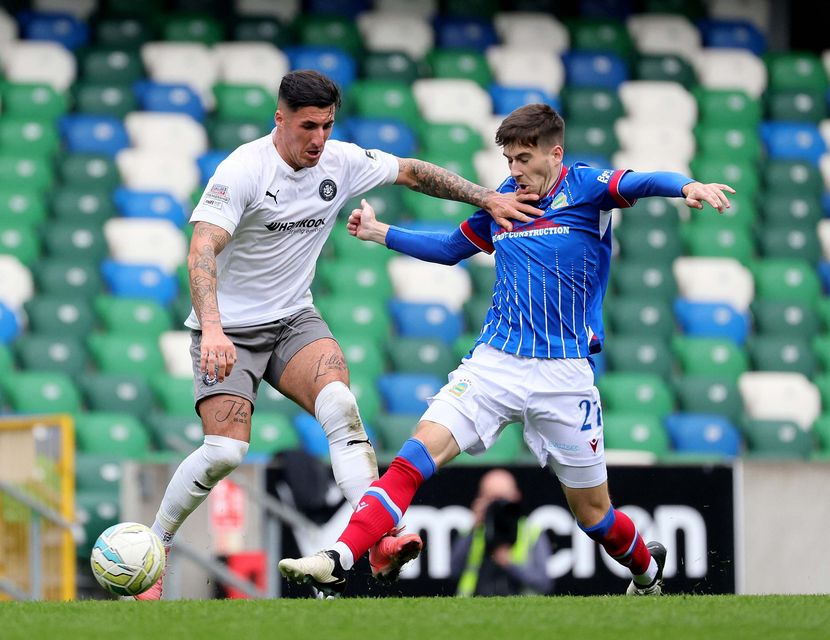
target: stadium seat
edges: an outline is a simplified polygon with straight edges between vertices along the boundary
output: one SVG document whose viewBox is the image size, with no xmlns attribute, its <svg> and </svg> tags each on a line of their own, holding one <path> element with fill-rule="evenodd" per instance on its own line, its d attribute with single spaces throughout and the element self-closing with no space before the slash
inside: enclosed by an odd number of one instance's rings
<svg viewBox="0 0 830 640">
<path fill-rule="evenodd" d="M 135 416 L 124 413 L 108 413 L 86 412 L 75 415 L 75 424 L 77 445 L 79 452 L 90 454 L 104 454 L 132 458 L 140 458 L 149 452 L 149 436 L 146 429 Z"/>
<path fill-rule="evenodd" d="M 16 315 L 13 309 L 7 305 L 0 298 L 0 348 L 2 348 L 4 354 L 7 354 L 6 348 L 3 345 L 12 343 L 16 338 L 21 328 Z M 8 365 L 11 366 L 10 355 Z"/>
<path fill-rule="evenodd" d="M 816 335 L 820 329 L 820 319 L 817 311 L 813 305 L 803 302 L 793 302 L 769 300 L 758 300 L 752 303 L 752 313 L 756 331 L 762 335 L 770 335 L 787 336 L 798 335 L 805 336 Z"/>
<path fill-rule="evenodd" d="M 170 41 L 157 41 L 141 44 L 141 56 L 149 79 L 163 83 L 185 83 L 197 91 L 207 109 L 212 109 L 214 105 L 211 89 L 218 79 L 218 64 L 210 48 L 202 42 Z"/>
<path fill-rule="evenodd" d="M 747 442 L 747 453 L 752 457 L 770 459 L 807 459 L 813 451 L 814 447 L 812 435 L 802 429 L 794 422 L 785 420 L 767 420 L 752 419 L 744 421 L 743 432 Z"/>
<path fill-rule="evenodd" d="M 127 413 L 142 418 L 149 416 L 156 402 L 145 377 L 141 375 L 125 374 L 91 373 L 81 377 L 78 382 L 83 398 L 84 403 L 89 410 L 97 412 L 110 412 Z"/>
<path fill-rule="evenodd" d="M 201 422 L 197 416 L 180 416 L 159 412 L 155 412 L 148 415 L 145 419 L 148 428 L 154 442 L 158 448 L 162 450 L 173 451 L 186 455 L 203 444 L 204 436 Z"/>
<path fill-rule="evenodd" d="M 240 121 L 225 121 L 215 118 L 208 118 L 205 126 L 209 136 L 210 147 L 219 150 L 230 152 L 240 145 L 268 134 L 271 130 L 271 124 L 252 120 Z"/>
<path fill-rule="evenodd" d="M 799 335 L 780 336 L 756 335 L 749 341 L 748 350 L 755 370 L 762 371 L 785 372 L 798 372 L 810 377 L 818 371 L 818 362 L 816 356 L 811 347 L 809 340 Z"/>
<path fill-rule="evenodd" d="M 257 411 L 263 411 L 273 413 L 279 413 L 292 418 L 302 411 L 299 406 L 292 401 L 266 382 L 262 381 L 257 392 L 256 403 Z"/>
<path fill-rule="evenodd" d="M 165 40 L 180 42 L 194 42 L 212 45 L 224 40 L 224 24 L 218 18 L 206 13 L 182 13 L 170 15 L 163 23 L 162 35 Z"/>
<path fill-rule="evenodd" d="M 632 296 L 640 296 L 644 298 L 653 298 L 665 301 L 672 301 L 677 293 L 677 285 L 669 265 L 659 265 L 651 264 L 645 261 L 632 263 L 627 261 L 622 261 L 611 270 L 611 276 L 614 286 L 621 297 Z"/>
<path fill-rule="evenodd" d="M 57 129 L 52 122 L 39 120 L 28 116 L 7 116 L 0 118 L 0 147 L 6 152 L 13 154 L 25 154 L 44 157 L 50 159 L 54 156 L 59 146 L 59 138 Z"/>
<path fill-rule="evenodd" d="M 171 222 L 162 219 L 154 220 L 146 218 L 126 218 L 118 217 L 109 219 L 104 225 L 104 232 L 110 256 L 117 262 L 127 265 L 154 265 L 167 273 L 173 273 L 178 266 L 185 262 L 187 254 L 186 240 L 182 231 Z"/>
<path fill-rule="evenodd" d="M 388 262 L 388 271 L 395 297 L 402 302 L 427 303 L 440 303 L 457 312 L 472 293 L 472 284 L 468 271 L 462 267 L 425 263 L 406 256 L 395 256 Z"/>
<path fill-rule="evenodd" d="M 555 55 L 561 54 L 570 48 L 570 34 L 567 28 L 551 12 L 514 10 L 512 11 L 501 11 L 494 16 L 493 23 L 501 42 L 510 46 L 522 46 L 532 41 L 536 49 Z"/>
<path fill-rule="evenodd" d="M 816 233 L 816 227 L 810 224 L 796 223 L 791 222 L 766 225 L 759 232 L 758 244 L 760 253 L 764 258 L 785 259 L 800 259 L 812 264 L 818 263 L 822 255 L 822 251 L 819 238 Z"/>
<path fill-rule="evenodd" d="M 101 238 L 100 228 L 107 219 L 114 216 L 117 212 L 113 206 L 110 188 L 88 186 L 79 182 L 79 186 L 62 186 L 54 188 L 51 192 L 50 205 L 51 213 L 56 220 L 71 223 L 86 223 L 91 224 L 96 238 Z"/>
<path fill-rule="evenodd" d="M 115 157 L 125 188 L 141 191 L 158 191 L 167 192 L 185 203 L 198 187 L 200 178 L 198 168 L 189 152 L 135 148 L 127 148 L 119 152 Z"/>
<path fill-rule="evenodd" d="M 8 82 L 3 85 L 0 91 L 3 107 L 3 113 L 9 116 L 19 116 L 33 118 L 44 121 L 54 121 L 66 113 L 69 107 L 69 100 L 66 92 L 56 90 L 49 84 L 43 83 L 21 82 L 23 83 Z"/>
<path fill-rule="evenodd" d="M 577 123 L 568 127 L 568 163 L 574 158 L 578 159 L 585 157 L 601 157 L 605 159 L 603 166 L 610 166 L 610 158 L 621 148 L 613 127 L 597 126 Z M 504 165 L 504 156 L 500 164 Z"/>
<path fill-rule="evenodd" d="M 314 456 L 325 459 L 329 457 L 329 447 L 327 438 L 323 429 L 319 422 L 312 416 L 307 413 L 300 413 L 293 420 L 293 424 L 294 430 L 303 449 L 308 453 Z M 365 428 L 365 417 L 363 415 Z"/>
<path fill-rule="evenodd" d="M 291 70 L 303 68 L 316 70 L 326 75 L 336 83 L 344 92 L 349 86 L 357 77 L 357 65 L 355 60 L 352 56 L 340 49 L 329 46 L 288 46 L 282 50 L 289 58 Z"/>
<path fill-rule="evenodd" d="M 665 339 L 657 337 L 637 336 L 614 336 L 606 340 L 603 348 L 607 361 L 609 370 L 614 371 L 640 373 L 652 373 L 666 378 L 671 374 L 673 366 L 671 354 Z"/>
<path fill-rule="evenodd" d="M 428 52 L 425 58 L 425 62 L 431 70 L 432 77 L 440 79 L 449 78 L 471 80 L 486 89 L 493 83 L 494 79 L 487 59 L 482 52 L 463 48 L 454 48 L 450 49 L 438 47 Z"/>
<path fill-rule="evenodd" d="M 468 157 L 483 149 L 484 145 L 481 134 L 475 129 L 466 124 L 461 123 L 457 124 L 432 124 L 421 126 L 418 130 L 418 136 L 424 151 L 430 153 L 447 152 L 451 151 L 463 157 Z"/>
<path fill-rule="evenodd" d="M 121 120 L 112 116 L 104 116 L 79 113 L 73 113 L 62 117 L 58 123 L 67 148 L 71 153 L 86 153 L 113 156 L 119 151 L 129 146 L 129 138 Z"/>
<path fill-rule="evenodd" d="M 127 15 L 121 16 L 105 16 L 95 24 L 95 39 L 98 45 L 109 47 L 121 47 L 135 49 L 156 37 L 156 26 L 152 21 L 142 20 L 140 16 L 131 16 Z"/>
<path fill-rule="evenodd" d="M 246 38 L 238 41 L 218 43 L 213 47 L 213 51 L 217 58 L 218 64 L 218 80 L 223 83 L 238 85 L 259 85 L 268 91 L 272 97 L 272 106 L 274 105 L 275 91 L 278 80 L 289 71 L 289 64 L 287 56 L 271 42 L 251 42 Z"/>
<path fill-rule="evenodd" d="M 678 234 L 658 228 L 654 228 L 647 222 L 639 223 L 635 220 L 626 219 L 615 231 L 615 236 L 619 243 L 622 258 L 627 262 L 646 261 L 653 264 L 672 264 L 682 253 L 682 240 Z"/>
<path fill-rule="evenodd" d="M 98 265 L 86 259 L 81 260 L 65 257 L 44 259 L 36 265 L 33 273 L 40 293 L 52 295 L 71 295 L 89 299 L 102 290 L 102 279 L 98 270 Z M 15 284 L 22 289 L 24 296 L 26 283 L 33 294 L 32 278 L 28 271 Z M 3 273 L 3 256 L 0 256 L 0 274 Z M 4 298 L 4 287 L 0 287 L 0 299 Z M 0 277 L 0 285 L 5 281 Z M 31 292 L 26 298 L 31 297 Z"/>
<path fill-rule="evenodd" d="M 452 15 L 448 13 L 438 15 L 433 22 L 435 33 L 435 50 L 453 48 L 483 51 L 498 42 L 498 37 L 491 20 L 488 18 L 465 15 Z M 463 13 L 468 14 L 468 10 Z"/>
<path fill-rule="evenodd" d="M 728 258 L 680 257 L 674 261 L 672 270 L 677 282 L 679 296 L 690 302 L 708 303 L 723 302 L 731 305 L 739 312 L 745 312 L 754 296 L 754 286 L 751 272 L 734 259 Z"/>
<path fill-rule="evenodd" d="M 119 495 L 122 474 L 121 460 L 117 457 L 108 455 L 88 454 L 76 454 L 75 459 L 75 482 L 76 490 L 80 492 L 99 491 Z"/>
<path fill-rule="evenodd" d="M 375 428 L 380 439 L 380 449 L 384 452 L 391 454 L 397 453 L 406 440 L 412 436 L 420 419 L 420 414 L 393 414 L 383 412 L 376 417 Z"/>
<path fill-rule="evenodd" d="M 127 218 L 146 218 L 167 220 L 179 228 L 184 227 L 187 221 L 182 204 L 169 194 L 164 192 L 142 191 L 131 190 L 123 187 L 117 187 L 113 193 L 113 201 L 120 214 Z"/>
<path fill-rule="evenodd" d="M 511 423 L 503 427 L 496 439 L 485 452 L 474 455 L 465 451 L 451 462 L 458 465 L 468 464 L 479 466 L 513 465 L 522 462 L 522 457 L 526 450 L 523 437 L 522 425 L 518 423 Z"/>
<path fill-rule="evenodd" d="M 694 87 L 697 83 L 695 71 L 689 59 L 674 54 L 641 54 L 636 57 L 632 71 L 632 78 L 638 80 L 668 82 L 676 82 L 686 87 Z"/>
<path fill-rule="evenodd" d="M 216 101 L 216 114 L 219 119 L 234 121 L 253 121 L 265 123 L 273 120 L 275 108 L 275 98 L 272 92 L 258 84 L 236 84 L 218 83 L 212 88 Z"/>
<path fill-rule="evenodd" d="M 811 123 L 783 122 L 768 121 L 763 123 L 760 128 L 760 133 L 766 147 L 767 153 L 771 159 L 800 160 L 816 163 L 827 151 L 827 145 L 823 139 L 816 125 Z"/>
<path fill-rule="evenodd" d="M 164 361 L 157 342 L 154 338 L 133 335 L 127 328 L 122 327 L 120 333 L 93 334 L 88 337 L 87 344 L 91 355 L 100 371 L 106 373 L 129 374 L 140 374 L 150 377 L 158 376 L 159 372 L 164 371 Z"/>
<path fill-rule="evenodd" d="M 610 326 L 616 336 L 651 336 L 666 340 L 674 333 L 675 329 L 674 317 L 670 304 L 666 301 L 650 297 L 628 296 L 622 296 L 618 299 L 614 299 L 614 303 L 606 306 Z"/>
<path fill-rule="evenodd" d="M 194 404 L 194 383 L 192 377 L 175 377 L 164 373 L 158 374 L 164 370 L 163 363 L 158 365 L 150 381 L 151 387 L 159 404 L 165 413 L 169 415 L 187 417 L 191 418 L 196 415 Z"/>
<path fill-rule="evenodd" d="M 608 411 L 624 413 L 647 413 L 661 418 L 668 414 L 672 411 L 674 401 L 671 389 L 659 376 L 653 374 L 608 372 L 604 374 L 597 383 L 603 400 L 603 408 Z"/>
<path fill-rule="evenodd" d="M 636 155 L 657 156 L 655 162 L 659 161 L 675 166 L 688 164 L 695 154 L 695 140 L 691 130 L 663 122 L 648 120 L 641 120 L 630 117 L 626 117 L 617 120 L 614 125 L 614 130 L 622 150 Z M 617 166 L 630 166 L 626 164 Z M 615 165 L 619 160 L 614 160 Z"/>
<path fill-rule="evenodd" d="M 101 228 L 95 222 L 78 218 L 73 220 L 63 219 L 53 222 L 43 229 L 42 236 L 45 251 L 52 257 L 96 263 L 107 255 L 107 246 Z"/>
<path fill-rule="evenodd" d="M 626 20 L 626 24 L 634 42 L 636 48 L 640 54 L 675 54 L 682 57 L 691 62 L 699 53 L 702 45 L 700 32 L 690 20 L 683 14 L 662 13 L 642 13 L 629 16 Z"/>
<path fill-rule="evenodd" d="M 36 155 L 32 155 L 0 151 L 0 188 L 6 188 L 13 185 L 25 188 L 29 188 L 43 192 L 48 191 L 54 181 L 54 176 L 50 161 L 45 158 Z"/>
<path fill-rule="evenodd" d="M 73 336 L 63 336 L 59 334 L 38 334 L 28 333 L 16 339 L 14 346 L 18 361 L 22 369 L 33 371 L 40 371 L 61 372 L 73 375 L 85 370 L 88 358 L 82 340 Z"/>
<path fill-rule="evenodd" d="M 811 162 L 800 160 L 780 160 L 767 160 L 763 166 L 763 181 L 768 191 L 777 192 L 783 192 L 790 197 L 820 196 L 824 188 L 821 173 L 818 167 Z"/>
<path fill-rule="evenodd" d="M 433 29 L 425 17 L 420 16 L 413 12 L 379 11 L 366 11 L 358 16 L 357 23 L 365 48 L 372 52 L 382 52 L 399 50 L 415 61 L 420 61 L 428 51 L 433 48 L 435 36 Z"/>
<path fill-rule="evenodd" d="M 737 380 L 738 376 L 749 368 L 748 356 L 745 350 L 739 347 L 732 341 L 714 338 L 701 338 L 685 336 L 676 336 L 672 346 L 681 368 L 685 375 L 693 375 L 727 377 Z"/>
<path fill-rule="evenodd" d="M 733 258 L 743 265 L 748 265 L 755 255 L 755 244 L 748 226 L 734 224 L 732 220 L 723 218 L 697 218 L 683 228 L 683 235 L 687 253 L 692 257 Z"/>
<path fill-rule="evenodd" d="M 821 285 L 815 270 L 807 263 L 801 260 L 766 259 L 756 264 L 752 269 L 755 280 L 756 299 L 787 301 L 803 301 L 809 303 L 815 301 L 821 294 Z"/>
<path fill-rule="evenodd" d="M 37 231 L 29 224 L 18 221 L 0 221 L 0 254 L 16 257 L 25 267 L 32 267 L 41 255 L 40 243 Z"/>
<path fill-rule="evenodd" d="M 733 458 L 741 455 L 742 440 L 739 430 L 725 417 L 718 415 L 696 414 L 681 414 L 669 415 L 665 420 L 664 424 L 673 448 L 677 452 L 683 454 L 704 455 L 713 454 Z"/>
<path fill-rule="evenodd" d="M 488 93 L 476 83 L 470 80 L 442 78 L 425 78 L 414 81 L 412 88 L 417 105 L 424 119 L 431 123 L 466 123 L 480 130 L 487 122 L 492 112 L 492 102 Z"/>
<path fill-rule="evenodd" d="M 822 256 L 824 260 L 830 260 L 830 220 L 824 219 L 817 224 L 817 232 L 820 243 Z"/>
<path fill-rule="evenodd" d="M 518 86 L 512 87 L 494 83 L 489 86 L 489 91 L 493 104 L 493 110 L 495 114 L 506 115 L 523 106 L 536 103 L 545 104 L 559 110 L 558 100 L 541 89 L 531 86 Z"/>
<path fill-rule="evenodd" d="M 92 188 L 113 189 L 120 183 L 120 177 L 115 164 L 112 158 L 104 155 L 82 154 L 74 154 L 63 157 L 58 166 L 58 175 L 62 183 L 77 186 L 83 186 Z"/>
<path fill-rule="evenodd" d="M 35 227 L 44 221 L 47 215 L 46 199 L 40 190 L 30 187 L 17 187 L 12 185 L 0 188 L 0 220 L 21 222 Z"/>
<path fill-rule="evenodd" d="M 289 418 L 281 414 L 258 411 L 251 416 L 251 436 L 249 453 L 273 455 L 283 451 L 300 448 L 300 440 Z"/>
<path fill-rule="evenodd" d="M 18 413 L 25 414 L 70 413 L 78 412 L 81 405 L 79 391 L 68 374 L 59 372 L 27 371 L 19 371 L 13 376 L 6 376 L 0 380 L 0 386 L 6 399 L 13 410 Z"/>
<path fill-rule="evenodd" d="M 421 414 L 427 407 L 426 399 L 436 394 L 443 385 L 445 378 L 427 374 L 391 373 L 380 376 L 377 381 L 377 387 L 382 399 L 386 411 L 393 414 Z"/>
<path fill-rule="evenodd" d="M 404 51 L 392 50 L 388 51 L 369 51 L 360 58 L 360 77 L 370 80 L 398 81 L 410 84 L 420 77 L 419 65 Z"/>
<path fill-rule="evenodd" d="M 91 331 L 95 324 L 95 317 L 90 306 L 85 299 L 69 295 L 38 295 L 25 303 L 24 307 L 29 323 L 29 329 L 36 333 L 43 334 L 62 335 L 68 337 L 86 337 Z"/>
<path fill-rule="evenodd" d="M 346 360 L 351 375 L 356 375 L 362 378 L 375 379 L 385 370 L 386 366 L 382 347 L 368 336 L 356 336 L 352 334 L 337 338 Z"/>
<path fill-rule="evenodd" d="M 2 61 L 6 80 L 17 83 L 41 83 L 48 84 L 60 92 L 66 91 L 74 82 L 76 74 L 76 63 L 74 55 L 60 43 L 44 41 L 18 41 L 5 54 Z"/>
<path fill-rule="evenodd" d="M 84 82 L 94 85 L 128 84 L 146 77 L 139 52 L 128 44 L 117 44 L 113 46 L 89 47 L 78 53 L 79 74 Z"/>
<path fill-rule="evenodd" d="M 452 351 L 447 349 L 443 341 L 435 339 L 401 338 L 396 338 L 388 342 L 387 349 L 389 359 L 395 372 L 400 373 L 430 374 L 440 377 L 444 377 L 458 366 L 459 362 Z"/>
<path fill-rule="evenodd" d="M 777 51 L 767 53 L 764 58 L 769 77 L 769 86 L 771 90 L 806 90 L 815 89 L 821 91 L 826 91 L 828 87 L 828 76 L 818 55 L 812 52 L 804 51 Z"/>
<path fill-rule="evenodd" d="M 564 84 L 565 78 L 565 69 L 559 57 L 552 55 L 540 55 L 536 48 L 530 49 L 523 45 L 517 44 L 512 46 L 503 44 L 490 47 L 486 50 L 486 58 L 492 75 L 493 81 L 505 87 L 540 90 L 550 96 L 558 96 Z M 495 113 L 509 113 L 509 111 L 499 110 Z"/>
<path fill-rule="evenodd" d="M 384 246 L 379 244 L 360 241 L 348 234 L 345 225 L 337 225 L 332 231 L 330 238 L 330 245 L 334 251 L 334 255 L 339 259 L 351 262 L 362 262 L 369 264 L 385 266 L 393 254 Z"/>
<path fill-rule="evenodd" d="M 804 430 L 808 430 L 821 413 L 821 403 L 819 391 L 804 375 L 796 372 L 776 372 L 753 371 L 742 374 L 739 380 L 739 387 L 746 413 L 750 418 L 762 420 L 792 420 Z"/>
<path fill-rule="evenodd" d="M 110 295 L 98 295 L 94 300 L 94 308 L 98 318 L 105 330 L 110 333 L 124 332 L 128 331 L 136 335 L 155 338 L 171 327 L 171 321 L 169 312 L 155 300 L 146 300 L 118 297 Z"/>
<path fill-rule="evenodd" d="M 369 335 L 381 339 L 388 335 L 390 326 L 390 318 L 384 304 L 374 299 L 366 299 L 358 301 L 346 296 L 329 296 L 315 301 L 318 309 L 329 325 L 334 335 L 338 337 L 348 335 L 364 336 Z"/>
<path fill-rule="evenodd" d="M 736 381 L 730 377 L 719 377 L 706 374 L 705 375 L 683 376 L 679 377 L 674 385 L 679 408 L 682 412 L 697 414 L 715 414 L 724 416 L 734 424 L 741 420 L 743 413 L 743 403 Z"/>
<path fill-rule="evenodd" d="M 766 110 L 769 120 L 812 123 L 817 124 L 827 116 L 826 92 L 821 90 L 806 91 L 800 90 L 798 91 L 769 91 L 766 97 Z"/>
<path fill-rule="evenodd" d="M 366 296 L 383 302 L 392 295 L 393 291 L 391 282 L 388 274 L 385 265 L 346 259 L 334 259 L 327 261 L 321 261 L 317 270 L 317 274 L 320 284 L 335 295 L 357 294 L 361 297 Z"/>
<path fill-rule="evenodd" d="M 628 117 L 653 123 L 664 123 L 690 130 L 697 121 L 697 103 L 692 94 L 682 86 L 675 82 L 667 82 L 636 80 L 629 80 L 621 84 L 619 88 L 619 95 Z"/>
<path fill-rule="evenodd" d="M 133 89 L 137 104 L 142 110 L 149 112 L 172 113 L 186 115 L 199 123 L 205 118 L 205 108 L 199 94 L 187 84 L 181 83 L 168 83 L 145 80 L 133 83 Z M 134 140 L 134 146 L 138 146 Z M 129 113 L 124 116 L 129 117 Z"/>
<path fill-rule="evenodd" d="M 758 27 L 748 20 L 742 19 L 709 18 L 698 21 L 698 27 L 701 31 L 704 47 L 745 49 L 757 56 L 761 56 L 767 51 L 767 42 L 765 36 Z"/>
<path fill-rule="evenodd" d="M 129 114 L 123 121 L 129 136 L 132 147 L 143 150 L 148 149 L 162 153 L 175 152 L 195 158 L 207 151 L 208 140 L 204 128 L 192 118 L 182 113 L 137 112 Z"/>
<path fill-rule="evenodd" d="M 762 60 L 754 54 L 746 50 L 738 49 L 702 48 L 693 60 L 699 81 L 702 86 L 708 89 L 724 89 L 745 91 L 754 99 L 760 98 L 767 86 L 767 70 Z"/>
<path fill-rule="evenodd" d="M 333 47 L 339 49 L 357 59 L 363 51 L 362 39 L 358 26 L 352 16 L 336 15 L 326 12 L 320 14 L 312 13 L 306 15 L 294 25 L 299 43 L 305 46 Z M 346 3 L 331 3 L 332 8 L 337 4 L 342 8 L 349 5 Z"/>
<path fill-rule="evenodd" d="M 277 3 L 272 2 L 272 0 L 236 0 L 234 6 L 237 13 L 241 16 L 270 16 L 278 19 L 286 23 L 290 23 L 300 15 L 301 4 L 300 0 L 287 0 Z"/>
<path fill-rule="evenodd" d="M 572 50 L 562 55 L 567 84 L 576 87 L 599 87 L 615 90 L 625 81 L 629 79 L 629 72 L 625 61 L 620 57 L 611 53 L 596 53 L 588 51 L 576 51 Z"/>
<path fill-rule="evenodd" d="M 754 127 L 760 123 L 762 118 L 762 106 L 761 101 L 755 99 L 746 92 L 738 89 L 714 89 L 697 86 L 692 91 L 698 101 L 699 122 L 707 125 L 728 127 L 732 126 L 745 127 Z"/>
<path fill-rule="evenodd" d="M 118 495 L 113 493 L 112 488 L 105 491 L 80 491 L 76 493 L 75 510 L 75 519 L 82 527 L 82 538 L 76 544 L 76 556 L 84 562 L 88 561 L 92 547 L 100 533 L 107 528 L 116 524 L 121 520 L 120 511 L 120 499 Z"/>
<path fill-rule="evenodd" d="M 813 427 L 813 432 L 815 435 L 815 439 L 819 447 L 822 454 L 827 455 L 830 451 L 830 414 L 825 414 L 816 421 Z"/>
<path fill-rule="evenodd" d="M 606 450 L 613 449 L 644 451 L 654 454 L 658 458 L 667 454 L 669 450 L 669 439 L 659 417 L 647 412 L 639 413 L 635 412 L 603 411 L 603 437 Z"/>
<path fill-rule="evenodd" d="M 446 231 L 451 231 L 474 213 L 476 209 L 470 205 L 456 201 L 436 198 L 422 193 L 410 190 L 405 190 L 402 195 L 403 204 L 416 221 Z M 433 157 L 439 165 L 452 166 L 463 169 L 461 175 L 475 173 L 474 164 L 462 162 L 460 167 L 455 159 L 450 156 L 446 156 L 440 159 Z"/>
<path fill-rule="evenodd" d="M 442 340 L 446 345 L 450 345 L 462 334 L 462 317 L 460 311 L 454 311 L 443 304 L 437 303 L 425 303 L 409 302 L 393 299 L 389 305 L 390 313 L 398 334 L 403 337 L 420 338 L 436 338 Z"/>
<path fill-rule="evenodd" d="M 346 121 L 351 140 L 357 145 L 367 149 L 378 149 L 400 157 L 409 157 L 415 155 L 417 147 L 417 140 L 415 134 L 411 128 L 405 124 L 394 119 L 364 118 L 354 117 Z"/>
<path fill-rule="evenodd" d="M 763 154 L 763 146 L 755 127 L 750 127 L 711 125 L 697 125 L 694 130 L 696 145 L 696 153 L 709 157 L 716 157 L 720 154 L 724 157 L 758 164 Z"/>
<path fill-rule="evenodd" d="M 749 317 L 748 312 L 738 310 L 734 307 L 726 303 L 693 302 L 679 297 L 675 302 L 673 307 L 678 324 L 685 335 L 696 337 L 721 338 L 729 339 L 737 344 L 743 344 L 749 332 Z"/>
<path fill-rule="evenodd" d="M 89 115 L 102 116 L 108 116 L 122 119 L 129 113 L 138 109 L 140 104 L 131 86 L 126 84 L 111 83 L 105 84 L 95 84 L 88 82 L 78 82 L 73 87 L 73 92 L 75 97 L 76 111 Z"/>
<path fill-rule="evenodd" d="M 613 124 L 616 120 L 624 115 L 624 108 L 616 90 L 606 88 L 588 87 L 580 87 L 567 84 L 563 87 L 561 95 L 563 114 L 568 120 L 569 125 L 579 122 L 595 126 L 606 124 Z"/>
</svg>

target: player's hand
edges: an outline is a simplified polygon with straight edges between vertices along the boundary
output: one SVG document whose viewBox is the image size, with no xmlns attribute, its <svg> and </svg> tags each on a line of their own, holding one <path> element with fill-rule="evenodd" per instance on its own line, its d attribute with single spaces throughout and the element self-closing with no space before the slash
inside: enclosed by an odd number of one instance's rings
<svg viewBox="0 0 830 640">
<path fill-rule="evenodd" d="M 202 330 L 200 349 L 201 353 L 200 362 L 200 370 L 205 384 L 212 384 L 224 382 L 225 378 L 229 376 L 237 359 L 235 346 L 220 328 L 216 329 L 206 328 Z"/>
<path fill-rule="evenodd" d="M 538 194 L 502 194 L 494 191 L 485 201 L 483 208 L 488 212 L 496 223 L 507 231 L 512 231 L 513 227 L 511 220 L 522 222 L 529 222 L 541 215 L 542 211 L 528 203 L 538 199 Z"/>
<path fill-rule="evenodd" d="M 725 184 L 692 182 L 683 187 L 686 205 L 692 208 L 703 209 L 704 202 L 716 209 L 720 213 L 731 206 L 725 191 L 731 194 L 736 194 L 735 190 L 731 187 Z"/>
<path fill-rule="evenodd" d="M 350 215 L 347 222 L 347 229 L 350 234 L 361 240 L 376 242 L 380 244 L 385 244 L 386 233 L 390 226 L 377 220 L 375 212 L 373 208 L 366 199 L 361 199 L 361 208 L 354 209 Z"/>
</svg>

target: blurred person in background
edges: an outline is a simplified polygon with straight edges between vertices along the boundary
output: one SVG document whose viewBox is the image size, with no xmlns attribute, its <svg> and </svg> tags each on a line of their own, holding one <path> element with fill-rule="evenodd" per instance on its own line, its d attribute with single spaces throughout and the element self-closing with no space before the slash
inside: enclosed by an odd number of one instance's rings
<svg viewBox="0 0 830 640">
<path fill-rule="evenodd" d="M 416 159 L 403 159 L 378 150 L 369 150 L 330 138 L 341 99 L 337 85 L 317 71 L 301 70 L 286 74 L 280 82 L 274 130 L 268 135 L 240 146 L 216 168 L 191 216 L 194 229 L 187 260 L 193 310 L 185 323 L 191 330 L 196 412 L 202 417 L 204 443 L 181 463 L 169 483 L 152 527 L 169 553 L 175 533 L 216 484 L 240 465 L 247 452 L 257 391 L 263 379 L 317 418 L 326 433 L 334 476 L 347 501 L 355 508 L 364 492 L 378 476 L 376 457 L 363 425 L 354 396 L 349 387 L 349 372 L 342 350 L 314 306 L 310 289 L 317 259 L 345 201 L 383 184 L 398 184 L 429 195 L 466 202 L 490 211 L 499 224 L 511 229 L 510 217 L 525 222 L 536 209 L 509 196 L 474 184 L 438 166 Z M 387 537 L 372 549 L 373 572 L 386 578 L 394 578 L 401 544 L 421 541 L 416 534 Z M 161 599 L 163 579 L 137 598 L 143 600 Z"/>
</svg>

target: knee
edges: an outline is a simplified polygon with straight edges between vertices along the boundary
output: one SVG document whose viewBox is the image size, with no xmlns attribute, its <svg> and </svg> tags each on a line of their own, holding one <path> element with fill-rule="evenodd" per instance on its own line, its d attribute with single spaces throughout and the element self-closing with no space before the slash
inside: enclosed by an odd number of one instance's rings
<svg viewBox="0 0 830 640">
<path fill-rule="evenodd" d="M 249 444 L 243 441 L 221 436 L 205 436 L 203 448 L 208 465 L 207 474 L 213 481 L 217 482 L 228 475 L 241 464 L 249 448 Z"/>
<path fill-rule="evenodd" d="M 350 429 L 363 431 L 363 426 L 360 417 L 356 399 L 351 390 L 342 382 L 337 381 L 327 384 L 319 393 L 315 402 L 315 417 L 328 431 L 328 423 L 341 424 L 345 423 Z"/>
</svg>

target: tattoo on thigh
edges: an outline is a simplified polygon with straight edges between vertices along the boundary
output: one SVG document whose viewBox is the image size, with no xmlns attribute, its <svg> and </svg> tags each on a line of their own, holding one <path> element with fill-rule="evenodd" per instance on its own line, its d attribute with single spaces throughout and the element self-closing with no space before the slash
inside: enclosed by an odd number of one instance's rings
<svg viewBox="0 0 830 640">
<path fill-rule="evenodd" d="M 347 371 L 346 363 L 342 355 L 333 353 L 322 355 L 316 363 L 316 369 L 314 379 L 316 380 L 326 375 L 332 371 Z"/>
<path fill-rule="evenodd" d="M 246 406 L 243 401 L 233 400 L 228 400 L 223 402 L 224 407 L 216 412 L 215 419 L 219 422 L 225 422 L 229 421 L 242 424 L 246 424 L 250 413 L 246 410 Z"/>
</svg>

